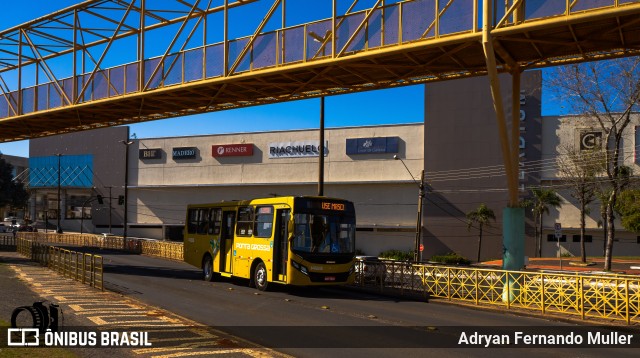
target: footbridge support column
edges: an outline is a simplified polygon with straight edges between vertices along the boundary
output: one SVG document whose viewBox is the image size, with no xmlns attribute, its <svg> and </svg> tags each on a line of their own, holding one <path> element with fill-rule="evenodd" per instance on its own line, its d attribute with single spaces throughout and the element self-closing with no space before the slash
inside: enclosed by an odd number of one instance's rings
<svg viewBox="0 0 640 358">
<path fill-rule="evenodd" d="M 503 270 L 521 270 L 524 265 L 524 209 L 519 206 L 518 172 L 519 168 L 519 118 L 520 104 L 519 100 L 520 84 L 520 69 L 517 63 L 500 46 L 494 47 L 494 41 L 491 34 L 493 19 L 492 1 L 483 1 L 483 15 L 482 40 L 491 92 L 495 111 L 508 188 L 509 200 L 508 206 L 503 211 Z M 512 74 L 512 97 L 511 134 L 509 137 L 507 121 L 498 75 L 498 65 L 496 59 L 496 49 L 504 62 L 503 66 Z M 513 17 L 515 22 L 518 17 L 518 12 L 514 10 Z M 509 287 L 511 283 L 505 282 Z"/>
</svg>

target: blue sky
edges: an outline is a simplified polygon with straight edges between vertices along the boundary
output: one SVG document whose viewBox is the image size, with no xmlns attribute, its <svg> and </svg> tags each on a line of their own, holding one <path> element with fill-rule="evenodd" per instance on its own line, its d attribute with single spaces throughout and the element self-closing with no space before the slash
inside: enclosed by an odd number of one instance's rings
<svg viewBox="0 0 640 358">
<path fill-rule="evenodd" d="M 141 138 L 224 133 L 295 129 L 317 128 L 318 124 L 320 99 L 310 99 L 297 101 L 216 112 L 131 125 L 131 133 Z M 325 103 L 325 123 L 327 127 L 367 125 L 420 122 L 424 121 L 424 85 L 418 85 L 390 89 L 327 97 Z M 3 2 L 3 10 L 0 14 L 0 28 L 7 29 L 80 2 L 71 0 L 33 0 L 25 2 Z M 11 155 L 28 156 L 28 141 L 0 143 L 0 153 Z M 543 114 L 550 114 L 545 112 L 545 105 L 543 105 Z"/>
</svg>

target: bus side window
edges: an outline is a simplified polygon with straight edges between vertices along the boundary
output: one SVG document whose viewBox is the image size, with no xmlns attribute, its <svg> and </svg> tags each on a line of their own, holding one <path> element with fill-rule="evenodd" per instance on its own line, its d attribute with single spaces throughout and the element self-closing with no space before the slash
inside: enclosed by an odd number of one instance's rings
<svg viewBox="0 0 640 358">
<path fill-rule="evenodd" d="M 199 233 L 197 234 L 207 234 L 209 211 L 209 209 L 199 209 L 198 228 L 197 232 Z"/>
<path fill-rule="evenodd" d="M 209 234 L 218 235 L 220 234 L 221 223 L 222 219 L 222 210 L 218 208 L 214 208 L 216 209 L 211 209 L 210 219 L 209 226 Z"/>
<path fill-rule="evenodd" d="M 253 208 L 248 206 L 244 207 L 238 207 L 238 215 L 236 227 L 236 235 L 243 236 L 251 236 L 253 233 Z"/>
<path fill-rule="evenodd" d="M 274 215 L 274 211 L 272 206 L 266 206 L 264 207 L 257 207 L 256 209 L 255 224 L 254 233 L 256 237 L 266 238 L 270 238 L 272 235 L 272 231 Z"/>
<path fill-rule="evenodd" d="M 188 232 L 193 234 L 197 232 L 198 220 L 198 209 L 189 209 L 188 214 L 188 224 L 187 226 Z"/>
</svg>

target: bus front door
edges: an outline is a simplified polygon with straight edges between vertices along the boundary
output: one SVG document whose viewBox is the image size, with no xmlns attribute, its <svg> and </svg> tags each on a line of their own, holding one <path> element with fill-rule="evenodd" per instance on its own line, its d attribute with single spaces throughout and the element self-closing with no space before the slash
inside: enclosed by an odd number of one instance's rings
<svg viewBox="0 0 640 358">
<path fill-rule="evenodd" d="M 290 217 L 290 209 L 278 209 L 276 213 L 276 230 L 274 240 L 273 263 L 274 263 L 273 270 L 273 281 L 286 281 L 288 256 L 288 225 Z"/>
<path fill-rule="evenodd" d="M 220 272 L 231 273 L 232 267 L 232 257 L 233 243 L 235 223 L 235 211 L 224 211 L 223 214 L 223 224 L 221 229 L 220 252 Z"/>
</svg>

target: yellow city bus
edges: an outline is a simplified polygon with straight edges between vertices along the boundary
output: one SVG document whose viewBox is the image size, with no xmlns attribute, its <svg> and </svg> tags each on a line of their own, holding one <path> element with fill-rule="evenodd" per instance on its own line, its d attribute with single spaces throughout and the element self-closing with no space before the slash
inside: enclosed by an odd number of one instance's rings
<svg viewBox="0 0 640 358">
<path fill-rule="evenodd" d="M 184 261 L 202 269 L 204 280 L 210 281 L 219 276 L 249 278 L 250 285 L 265 291 L 270 282 L 301 286 L 353 283 L 355 255 L 355 210 L 352 202 L 334 198 L 306 196 L 302 197 L 284 196 L 241 201 L 234 201 L 188 206 L 184 240 Z"/>
</svg>

